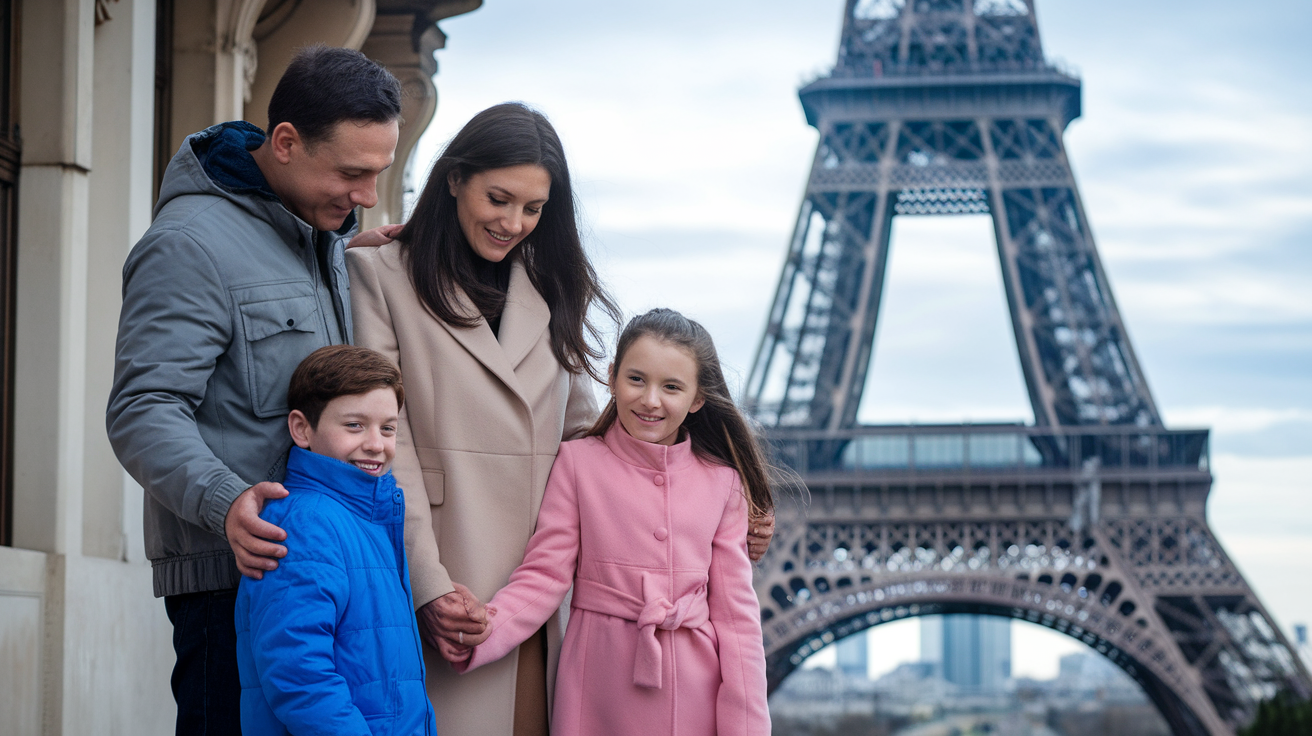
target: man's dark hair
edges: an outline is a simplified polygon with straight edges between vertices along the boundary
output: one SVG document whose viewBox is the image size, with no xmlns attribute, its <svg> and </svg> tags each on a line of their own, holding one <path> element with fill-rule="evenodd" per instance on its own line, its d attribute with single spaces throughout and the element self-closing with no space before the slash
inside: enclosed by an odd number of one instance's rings
<svg viewBox="0 0 1312 736">
<path fill-rule="evenodd" d="M 301 411 L 315 430 L 327 404 L 337 397 L 364 394 L 379 388 L 390 388 L 395 392 L 399 408 L 404 402 L 404 391 L 400 372 L 390 360 L 381 354 L 366 348 L 348 345 L 333 345 L 318 349 L 305 358 L 298 366 L 291 377 L 288 395 L 288 409 Z"/>
<path fill-rule="evenodd" d="M 402 86 L 387 69 L 354 50 L 317 44 L 303 48 L 297 52 L 275 88 L 268 107 L 268 134 L 282 121 L 293 125 L 304 142 L 309 145 L 326 140 L 336 123 L 346 120 L 374 123 L 385 123 L 400 119 Z"/>
</svg>

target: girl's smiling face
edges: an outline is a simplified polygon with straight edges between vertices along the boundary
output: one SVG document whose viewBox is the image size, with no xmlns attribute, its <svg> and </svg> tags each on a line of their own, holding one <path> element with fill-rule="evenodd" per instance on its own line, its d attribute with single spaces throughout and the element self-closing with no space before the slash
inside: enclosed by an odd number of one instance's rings
<svg viewBox="0 0 1312 736">
<path fill-rule="evenodd" d="M 534 163 L 480 171 L 460 181 L 454 173 L 448 183 L 451 195 L 456 199 L 457 217 L 466 239 L 476 254 L 487 261 L 500 262 L 536 228 L 550 192 L 551 178 L 545 168 Z"/>
<path fill-rule="evenodd" d="M 700 409 L 704 402 L 697 383 L 698 365 L 693 356 L 685 349 L 644 334 L 633 342 L 622 357 L 618 369 L 612 372 L 611 385 L 619 421 L 626 432 L 636 439 L 657 444 L 672 445 L 678 440 L 678 431 L 687 415 Z"/>
</svg>

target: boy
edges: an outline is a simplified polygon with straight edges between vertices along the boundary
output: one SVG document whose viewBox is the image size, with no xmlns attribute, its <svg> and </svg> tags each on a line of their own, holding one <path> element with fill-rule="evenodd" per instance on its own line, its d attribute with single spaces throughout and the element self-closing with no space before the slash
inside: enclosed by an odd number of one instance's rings
<svg viewBox="0 0 1312 736">
<path fill-rule="evenodd" d="M 302 361 L 290 378 L 288 427 L 293 441 L 284 482 L 291 495 L 267 503 L 260 517 L 288 531 L 287 556 L 260 580 L 242 578 L 236 602 L 237 657 L 241 686 L 241 726 L 244 736 L 271 734 L 434 735 L 436 721 L 425 691 L 425 673 L 414 615 L 403 541 L 404 500 L 391 474 L 399 410 L 405 400 L 400 373 L 384 356 L 364 348 L 340 345 L 319 348 Z"/>
</svg>

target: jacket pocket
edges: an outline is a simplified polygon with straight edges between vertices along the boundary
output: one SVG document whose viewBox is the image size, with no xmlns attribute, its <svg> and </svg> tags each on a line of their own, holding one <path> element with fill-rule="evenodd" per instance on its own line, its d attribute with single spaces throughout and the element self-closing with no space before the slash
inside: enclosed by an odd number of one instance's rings
<svg viewBox="0 0 1312 736">
<path fill-rule="evenodd" d="M 445 472 L 441 467 L 439 451 L 433 449 L 421 448 L 416 447 L 416 452 L 419 462 L 423 480 L 430 505 L 439 506 L 443 504 L 445 499 Z"/>
<path fill-rule="evenodd" d="M 422 474 L 429 499 L 430 505 L 439 506 L 443 504 L 445 495 L 444 482 L 445 479 L 443 471 L 434 471 L 424 470 Z"/>
<path fill-rule="evenodd" d="M 327 342 L 317 331 L 318 302 L 314 296 L 296 296 L 241 304 L 239 308 L 247 345 L 248 374 L 253 410 L 256 416 L 266 418 L 288 413 L 286 395 L 292 373 L 303 358 Z"/>
</svg>

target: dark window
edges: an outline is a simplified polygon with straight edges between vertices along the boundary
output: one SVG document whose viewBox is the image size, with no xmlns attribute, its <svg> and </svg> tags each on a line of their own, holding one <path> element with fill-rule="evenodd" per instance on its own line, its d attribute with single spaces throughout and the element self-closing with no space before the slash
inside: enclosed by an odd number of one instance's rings
<svg viewBox="0 0 1312 736">
<path fill-rule="evenodd" d="M 174 0 L 157 0 L 154 106 L 155 116 L 153 165 L 154 195 L 153 199 L 157 201 L 164 171 L 174 153 L 171 136 L 173 47 Z"/>
<path fill-rule="evenodd" d="M 21 142 L 18 127 L 18 91 L 17 78 L 19 46 L 18 20 L 15 0 L 0 0 L 0 544 L 11 545 L 13 500 L 12 491 L 12 421 L 14 386 L 14 326 L 16 251 L 17 182 L 20 166 Z"/>
</svg>

